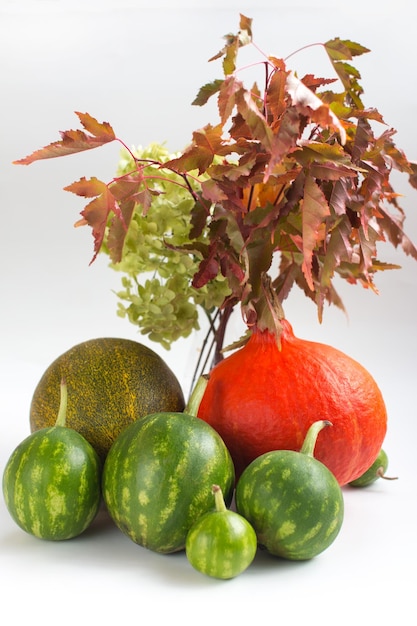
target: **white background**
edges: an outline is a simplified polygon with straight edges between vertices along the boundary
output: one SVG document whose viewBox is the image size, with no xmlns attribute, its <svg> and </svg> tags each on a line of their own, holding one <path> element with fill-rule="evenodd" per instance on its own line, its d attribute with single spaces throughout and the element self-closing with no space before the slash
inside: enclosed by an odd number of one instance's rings
<svg viewBox="0 0 417 626">
<path fill-rule="evenodd" d="M 200 86 L 221 75 L 219 66 L 206 61 L 223 46 L 222 35 L 238 30 L 239 12 L 253 18 L 254 40 L 265 53 L 283 57 L 308 44 L 339 37 L 354 40 L 371 49 L 371 53 L 353 62 L 361 70 L 365 104 L 379 108 L 389 126 L 397 129 L 396 141 L 410 159 L 417 160 L 415 3 L 404 1 L 371 3 L 307 2 L 135 2 L 34 0 L 25 2 L 0 0 L 0 208 L 1 212 L 0 437 L 0 470 L 15 447 L 29 433 L 28 408 L 34 388 L 49 363 L 73 344 L 97 336 L 124 336 L 148 343 L 128 321 L 116 317 L 116 291 L 120 278 L 101 256 L 91 267 L 92 239 L 88 229 L 73 229 L 83 203 L 61 188 L 84 175 L 111 179 L 120 153 L 113 145 L 81 155 L 20 167 L 11 162 L 58 138 L 58 131 L 76 127 L 75 109 L 111 123 L 119 137 L 131 146 L 165 140 L 170 150 L 183 149 L 195 128 L 217 120 L 214 108 L 190 106 Z M 185 624 L 233 621 L 239 623 L 334 624 L 366 623 L 391 624 L 399 615 L 414 614 L 417 494 L 415 479 L 416 343 L 415 305 L 417 288 L 416 262 L 388 246 L 380 249 L 383 260 L 401 264 L 403 269 L 376 276 L 379 296 L 358 286 L 340 286 L 349 315 L 328 308 L 320 326 L 313 306 L 295 291 L 284 307 L 297 335 L 330 343 L 359 360 L 375 377 L 385 397 L 389 415 L 389 432 L 384 446 L 390 458 L 389 473 L 400 476 L 396 482 L 380 481 L 367 490 L 344 489 L 346 518 L 338 539 L 326 552 L 310 562 L 294 564 L 259 556 L 246 574 L 227 582 L 209 579 L 192 570 L 183 555 L 160 556 L 138 547 L 100 517 L 92 529 L 80 538 L 60 544 L 39 541 L 17 528 L 0 501 L 0 621 L 12 610 L 13 620 L 42 618 L 43 624 L 138 622 L 180 621 Z M 155 344 L 149 344 L 174 369 L 186 394 L 201 337 L 197 336 L 178 342 L 169 353 Z M 332 69 L 319 46 L 302 51 L 290 59 L 294 70 L 328 76 Z M 394 177 L 407 214 L 406 231 L 417 242 L 417 194 L 402 176 Z"/>
</svg>

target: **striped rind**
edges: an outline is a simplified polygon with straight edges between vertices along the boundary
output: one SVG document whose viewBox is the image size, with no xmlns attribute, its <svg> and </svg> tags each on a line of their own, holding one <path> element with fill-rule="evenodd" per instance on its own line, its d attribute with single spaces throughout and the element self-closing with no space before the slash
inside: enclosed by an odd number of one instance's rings
<svg viewBox="0 0 417 626">
<path fill-rule="evenodd" d="M 2 485 L 5 503 L 12 518 L 26 532 L 42 539 L 53 540 L 65 540 L 79 535 L 91 524 L 98 510 L 101 497 L 101 466 L 97 454 L 88 442 L 74 430 L 63 427 L 49 427 L 33 433 L 18 445 L 11 455 L 4 469 Z"/>
<path fill-rule="evenodd" d="M 225 495 L 225 500 L 231 501 L 234 485 L 234 465 L 224 442 L 212 427 L 195 417 L 181 413 L 154 413 L 132 424 L 116 439 L 107 456 L 103 470 L 102 492 L 108 511 L 118 527 L 136 543 L 157 552 L 168 553 L 184 549 L 186 536 L 193 523 L 203 514 L 213 509 L 212 484 L 218 484 Z"/>
<path fill-rule="evenodd" d="M 292 560 L 304 560 L 312 558 L 327 549 L 333 542 L 340 531 L 344 515 L 344 504 L 342 492 L 336 478 L 322 463 L 307 455 L 292 451 L 274 451 L 260 456 L 245 469 L 236 485 L 236 508 L 254 527 L 260 543 L 272 554 Z"/>
<path fill-rule="evenodd" d="M 187 535 L 186 542 L 186 554 L 189 561 L 196 570 L 209 576 L 222 579 L 229 579 L 237 576 L 247 569 L 254 559 L 257 549 L 257 539 L 255 531 L 246 519 L 233 511 L 215 512 L 205 513 L 192 527 Z"/>
</svg>

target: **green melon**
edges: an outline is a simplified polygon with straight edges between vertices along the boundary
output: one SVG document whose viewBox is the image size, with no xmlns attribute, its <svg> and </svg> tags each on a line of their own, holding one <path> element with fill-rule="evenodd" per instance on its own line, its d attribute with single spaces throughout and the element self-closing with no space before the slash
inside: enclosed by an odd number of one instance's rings
<svg viewBox="0 0 417 626">
<path fill-rule="evenodd" d="M 44 428 L 32 433 L 17 446 L 11 455 L 4 470 L 2 484 L 4 499 L 10 515 L 19 526 L 28 533 L 42 539 L 53 540 L 65 540 L 78 536 L 90 525 L 98 511 L 101 498 L 101 462 L 95 450 L 85 438 L 74 430 L 66 427 L 67 388 L 63 380 L 60 386 L 60 404 L 55 426 Z"/>
<path fill-rule="evenodd" d="M 61 355 L 46 369 L 35 389 L 30 406 L 30 424 L 31 432 L 54 425 L 60 401 L 60 379 L 65 378 L 68 389 L 67 426 L 76 430 L 92 445 L 103 461 L 115 439 L 127 426 L 139 418 L 157 411 L 182 411 L 185 407 L 183 392 L 175 375 L 160 356 L 146 346 L 132 340 L 111 337 L 93 339 L 77 344 Z"/>
<path fill-rule="evenodd" d="M 214 578 L 225 579 L 233 578 L 242 573 L 249 567 L 255 557 L 257 549 L 257 537 L 255 531 L 246 519 L 234 511 L 227 509 L 220 488 L 214 484 L 212 489 L 215 499 L 215 510 L 206 513 L 197 520 L 188 533 L 186 539 L 186 556 L 192 566 L 198 571 Z"/>
<path fill-rule="evenodd" d="M 349 486 L 354 487 L 366 487 L 371 485 L 379 479 L 392 480 L 396 480 L 397 477 L 388 477 L 385 473 L 388 467 L 388 456 L 384 449 L 381 449 L 377 457 L 370 467 L 359 477 L 349 483 Z"/>
<path fill-rule="evenodd" d="M 195 416 L 184 413 L 166 413 L 152 414 L 126 428 L 116 440 L 108 453 L 103 470 L 102 492 L 105 504 L 116 525 L 135 543 L 159 553 L 170 553 L 184 549 L 187 534 L 193 524 L 204 514 L 214 508 L 212 489 L 213 483 L 220 487 L 227 503 L 231 501 L 234 489 L 235 477 L 233 462 L 224 442 L 213 428 Z"/>
<path fill-rule="evenodd" d="M 335 477 L 326 466 L 314 458 L 312 451 L 318 432 L 329 422 L 318 421 L 310 427 L 301 451 L 283 450 L 275 450 L 259 456 L 243 471 L 237 483 L 235 496 L 237 512 L 248 520 L 255 530 L 260 545 L 265 547 L 271 554 L 290 560 L 307 560 L 316 556 L 328 548 L 338 536 L 344 518 L 344 502 L 341 489 Z"/>
</svg>

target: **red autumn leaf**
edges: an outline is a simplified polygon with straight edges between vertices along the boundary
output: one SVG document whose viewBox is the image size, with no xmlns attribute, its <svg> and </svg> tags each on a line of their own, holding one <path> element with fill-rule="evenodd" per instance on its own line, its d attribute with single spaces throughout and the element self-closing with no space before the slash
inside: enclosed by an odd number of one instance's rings
<svg viewBox="0 0 417 626">
<path fill-rule="evenodd" d="M 223 125 L 231 115 L 236 103 L 236 93 L 243 88 L 243 84 L 234 76 L 230 76 L 224 80 L 219 92 L 218 101 L 218 108 L 221 121 Z"/>
<path fill-rule="evenodd" d="M 348 166 L 357 171 L 358 167 L 352 164 L 350 157 L 346 153 L 341 145 L 337 143 L 330 144 L 311 140 L 313 141 L 303 142 L 301 148 L 292 152 L 292 156 L 301 164 L 305 166 L 313 162 L 326 162 L 331 161 L 337 164 L 343 164 Z"/>
<path fill-rule="evenodd" d="M 113 213 L 108 225 L 107 244 L 110 258 L 113 263 L 118 263 L 122 258 L 124 244 L 129 226 L 136 206 L 139 205 L 142 207 L 142 215 L 146 216 L 152 201 L 153 193 L 146 187 L 142 188 L 142 177 L 139 172 L 139 177 L 127 177 L 116 180 L 110 186 L 110 191 L 116 202 L 114 206 Z"/>
<path fill-rule="evenodd" d="M 311 175 L 317 179 L 326 180 L 337 180 L 341 178 L 352 177 L 356 177 L 358 173 L 357 170 L 347 166 L 333 163 L 334 162 L 326 162 L 322 163 L 316 163 L 311 165 L 310 171 Z"/>
<path fill-rule="evenodd" d="M 324 127 L 330 127 L 339 133 L 342 146 L 346 141 L 346 132 L 341 122 L 328 106 L 319 98 L 300 80 L 296 76 L 294 72 L 290 72 L 287 77 L 287 90 L 291 97 L 293 104 L 303 111 L 314 121 Z"/>
<path fill-rule="evenodd" d="M 361 259 L 361 271 L 368 286 L 373 286 L 373 261 L 376 257 L 376 242 L 383 239 L 374 227 L 368 223 L 367 226 L 366 231 L 361 227 L 358 232 L 359 234 L 359 247 Z"/>
<path fill-rule="evenodd" d="M 209 212 L 206 206 L 200 201 L 196 201 L 191 216 L 190 222 L 191 228 L 189 234 L 189 239 L 192 241 L 198 239 L 202 233 L 206 225 L 207 217 Z"/>
<path fill-rule="evenodd" d="M 272 130 L 269 126 L 265 117 L 259 109 L 250 92 L 244 89 L 240 89 L 236 94 L 236 105 L 239 112 L 245 121 L 252 134 L 252 138 L 260 142 L 264 148 L 270 151 L 272 150 L 273 140 L 273 134 Z"/>
<path fill-rule="evenodd" d="M 87 132 L 79 130 L 60 131 L 61 140 L 52 143 L 44 147 L 21 159 L 14 161 L 14 164 L 28 165 L 38 160 L 58 157 L 76 153 L 101 146 L 117 139 L 112 128 L 107 122 L 100 123 L 94 118 L 87 113 L 82 113 L 76 112 L 83 126 Z"/>
<path fill-rule="evenodd" d="M 312 74 L 307 74 L 303 76 L 302 81 L 309 89 L 315 92 L 320 87 L 333 83 L 338 79 L 334 78 L 329 78 L 317 77 Z"/>
<path fill-rule="evenodd" d="M 302 267 L 307 282 L 310 288 L 314 291 L 314 285 L 312 275 L 312 264 L 313 252 L 318 242 L 324 238 L 323 225 L 324 218 L 331 214 L 324 195 L 321 189 L 311 176 L 307 176 L 305 181 L 304 190 L 304 197 L 302 203 L 302 248 L 304 257 Z"/>
<path fill-rule="evenodd" d="M 143 183 L 143 175 L 141 170 L 133 173 L 119 178 L 114 180 L 110 185 L 112 193 L 119 202 L 126 199 L 133 198 L 139 191 Z"/>
<path fill-rule="evenodd" d="M 336 268 L 343 262 L 350 262 L 352 257 L 352 245 L 350 241 L 351 225 L 347 216 L 345 214 L 341 219 L 336 222 L 330 234 L 327 246 L 320 278 L 321 287 L 327 289 L 330 285 Z"/>
<path fill-rule="evenodd" d="M 94 137 L 103 139 L 107 137 L 110 141 L 116 138 L 113 130 L 110 124 L 106 122 L 99 122 L 93 117 L 90 114 L 78 112 L 76 110 L 76 114 L 79 118 L 81 123 L 87 132 L 88 132 Z"/>
<path fill-rule="evenodd" d="M 347 183 L 346 179 L 340 179 L 333 185 L 329 203 L 336 215 L 344 215 L 346 212 L 346 203 L 348 198 Z"/>
<path fill-rule="evenodd" d="M 288 297 L 295 282 L 300 270 L 298 265 L 294 262 L 289 260 L 289 257 L 282 255 L 280 261 L 278 277 L 273 281 L 273 285 L 278 298 L 282 302 Z"/>
<path fill-rule="evenodd" d="M 182 155 L 167 162 L 165 166 L 179 172 L 188 172 L 194 170 L 198 170 L 199 174 L 204 173 L 211 164 L 219 148 L 222 144 L 222 126 L 218 125 L 214 127 L 209 124 L 203 128 L 194 132 L 192 142 Z"/>
<path fill-rule="evenodd" d="M 96 198 L 87 205 L 81 213 L 82 217 L 76 222 L 75 227 L 87 225 L 91 227 L 94 240 L 94 261 L 104 241 L 106 227 L 110 216 L 113 212 L 109 225 L 107 237 L 107 247 L 112 261 L 116 263 L 121 260 L 122 252 L 128 226 L 130 223 L 134 208 L 136 204 L 142 204 L 144 215 L 150 206 L 152 195 L 147 189 L 140 190 L 142 179 L 141 172 L 117 179 L 109 185 L 94 177 L 87 179 L 83 177 L 63 189 L 84 197 Z"/>
<path fill-rule="evenodd" d="M 274 172 L 275 167 L 290 153 L 296 148 L 300 133 L 300 115 L 294 107 L 288 107 L 282 117 L 278 131 L 275 135 L 274 134 L 270 159 L 264 175 L 265 184 Z"/>
<path fill-rule="evenodd" d="M 302 148 L 295 150 L 292 154 L 295 160 L 303 166 L 310 168 L 310 172 L 315 178 L 323 180 L 337 180 L 341 178 L 356 178 L 359 172 L 365 173 L 366 170 L 354 164 L 346 154 L 343 149 L 338 143 L 330 144 L 311 141 L 302 145 Z"/>
<path fill-rule="evenodd" d="M 283 67 L 278 70 L 277 69 L 273 72 L 268 84 L 268 87 L 266 95 L 266 103 L 267 113 L 271 118 L 270 124 L 273 129 L 277 127 L 286 107 L 286 83 L 287 73 Z"/>
<path fill-rule="evenodd" d="M 142 216 L 146 216 L 151 205 L 152 199 L 154 194 L 149 188 L 145 188 L 130 197 L 136 203 L 142 206 Z"/>
<path fill-rule="evenodd" d="M 383 225 L 385 234 L 386 233 L 389 240 L 395 247 L 401 246 L 405 253 L 417 260 L 417 248 L 403 230 L 402 224 L 402 220 L 398 220 L 382 207 L 380 207 L 379 210 L 383 217 L 379 221 L 380 225 Z"/>
<path fill-rule="evenodd" d="M 82 219 L 78 220 L 75 225 L 76 227 L 86 225 L 91 226 L 94 242 L 94 255 L 90 263 L 94 261 L 101 248 L 105 234 L 109 214 L 112 212 L 120 219 L 122 219 L 122 215 L 114 197 L 107 187 L 100 195 L 95 198 L 81 211 Z"/>
<path fill-rule="evenodd" d="M 239 24 L 239 34 L 241 45 L 246 45 L 252 41 L 252 24 L 253 20 L 241 13 L 239 15 L 240 19 Z"/>
<path fill-rule="evenodd" d="M 220 90 L 223 85 L 225 81 L 221 79 L 215 79 L 215 80 L 202 86 L 199 91 L 197 95 L 192 103 L 192 105 L 202 106 L 206 104 L 211 97 Z"/>
<path fill-rule="evenodd" d="M 91 227 L 94 241 L 94 255 L 91 262 L 94 261 L 102 245 L 104 237 L 108 217 L 111 211 L 116 212 L 120 214 L 120 209 L 116 203 L 116 199 L 105 183 L 96 178 L 87 179 L 83 177 L 64 188 L 64 190 L 69 191 L 83 197 L 95 198 L 87 204 L 81 213 L 82 218 L 75 223 L 76 227 L 87 225 Z"/>
<path fill-rule="evenodd" d="M 232 119 L 232 124 L 229 129 L 230 136 L 235 142 L 234 146 L 237 153 L 245 152 L 250 146 L 252 141 L 252 135 L 250 129 L 245 120 L 240 113 L 236 113 Z"/>
<path fill-rule="evenodd" d="M 251 155 L 251 159 L 243 159 L 238 162 L 227 162 L 217 165 L 213 165 L 210 169 L 210 174 L 215 180 L 222 178 L 234 182 L 238 181 L 242 176 L 247 178 L 250 174 L 256 162 L 256 155 Z M 207 190 L 207 185 L 205 185 L 205 189 Z M 223 198 L 224 200 L 224 193 Z"/>
<path fill-rule="evenodd" d="M 411 172 L 409 178 L 409 183 L 415 188 L 417 188 L 417 163 L 413 162 L 410 162 Z"/>
<path fill-rule="evenodd" d="M 64 188 L 65 191 L 69 191 L 83 197 L 95 197 L 99 195 L 104 192 L 107 187 L 106 183 L 94 177 L 87 179 L 84 177 L 79 180 L 72 183 Z"/>
<path fill-rule="evenodd" d="M 122 258 L 123 248 L 127 232 L 127 226 L 130 224 L 136 204 L 134 200 L 129 198 L 125 201 L 121 202 L 119 206 L 120 214 L 114 214 L 109 224 L 107 239 L 107 245 L 110 258 L 113 263 L 118 263 Z"/>
<path fill-rule="evenodd" d="M 209 247 L 208 256 L 201 261 L 197 272 L 194 276 L 192 281 L 192 285 L 196 288 L 200 288 L 207 284 L 211 280 L 215 278 L 218 274 L 219 270 L 219 262 L 216 255 L 217 251 L 217 247 L 214 243 Z"/>
<path fill-rule="evenodd" d="M 229 75 L 233 73 L 236 68 L 236 59 L 239 48 L 250 43 L 252 39 L 252 28 L 251 30 L 252 19 L 240 14 L 240 26 L 238 34 L 229 34 L 225 36 L 226 43 L 223 49 L 209 59 L 211 61 L 224 57 L 223 62 L 224 75 Z"/>
<path fill-rule="evenodd" d="M 201 186 L 202 195 L 205 199 L 214 204 L 216 203 L 220 203 L 226 199 L 224 191 L 218 186 L 216 182 L 213 178 L 209 178 L 209 179 L 202 181 Z M 207 220 L 207 210 L 204 210 L 204 219 Z"/>
<path fill-rule="evenodd" d="M 339 38 L 334 38 L 324 44 L 324 47 L 331 60 L 351 60 L 355 56 L 361 55 L 370 51 L 369 49 L 355 42 L 348 40 L 342 40 Z"/>
<path fill-rule="evenodd" d="M 356 110 L 354 111 L 355 117 L 360 118 L 364 118 L 368 120 L 371 120 L 376 121 L 382 124 L 386 124 L 382 116 L 377 109 L 373 108 L 367 108 L 369 109 Z"/>
<path fill-rule="evenodd" d="M 324 47 L 327 53 L 335 71 L 342 83 L 351 100 L 359 110 L 364 108 L 361 97 L 363 90 L 359 83 L 360 75 L 359 70 L 345 61 L 349 61 L 354 57 L 369 52 L 369 49 L 354 42 L 347 40 L 343 40 L 336 38 L 324 44 Z"/>
</svg>

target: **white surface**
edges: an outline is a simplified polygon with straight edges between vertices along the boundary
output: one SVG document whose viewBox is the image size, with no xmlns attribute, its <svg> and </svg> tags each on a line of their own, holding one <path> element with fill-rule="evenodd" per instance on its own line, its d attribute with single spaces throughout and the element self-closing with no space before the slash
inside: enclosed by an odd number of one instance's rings
<svg viewBox="0 0 417 626">
<path fill-rule="evenodd" d="M 348 3 L 323 2 L 316 8 L 292 2 L 210 2 L 179 3 L 19 1 L 0 1 L 1 127 L 1 320 L 0 471 L 14 448 L 29 432 L 28 414 L 31 395 L 40 376 L 53 359 L 74 344 L 94 336 L 117 335 L 145 341 L 127 321 L 116 317 L 116 299 L 112 291 L 119 287 L 119 277 L 107 268 L 104 257 L 89 267 L 93 243 L 88 229 L 72 229 L 83 204 L 61 188 L 84 175 L 110 179 L 119 157 L 115 146 L 59 160 L 39 162 L 27 168 L 12 166 L 10 162 L 58 138 L 58 131 L 76 126 L 75 110 L 85 111 L 112 124 L 118 135 L 131 145 L 165 140 L 171 150 L 182 149 L 196 127 L 215 120 L 214 109 L 190 107 L 200 85 L 216 77 L 217 67 L 206 60 L 221 47 L 223 34 L 237 29 L 239 11 L 253 18 L 255 42 L 266 52 L 282 57 L 304 45 L 337 37 L 352 39 L 373 50 L 355 63 L 361 68 L 367 104 L 378 107 L 389 125 L 397 128 L 397 143 L 413 160 L 417 159 L 415 8 L 414 2 Z M 399 614 L 414 616 L 417 499 L 415 482 L 416 344 L 415 300 L 417 288 L 417 264 L 398 251 L 386 249 L 384 259 L 403 264 L 403 269 L 377 278 L 380 296 L 357 287 L 341 287 L 350 318 L 335 310 L 327 310 L 321 327 L 317 322 L 314 307 L 294 291 L 285 309 L 297 335 L 333 344 L 363 363 L 375 377 L 385 395 L 390 421 L 385 447 L 390 457 L 390 472 L 401 477 L 395 482 L 380 481 L 368 490 L 345 490 L 346 512 L 343 528 L 334 545 L 313 561 L 295 565 L 260 556 L 245 574 L 227 583 L 206 578 L 191 569 L 183 555 L 160 556 L 141 549 L 101 519 L 81 538 L 58 544 L 39 541 L 17 529 L 0 500 L 0 615 L 3 622 L 12 611 L 13 621 L 40 618 L 45 625 L 77 623 L 178 622 L 261 624 L 266 621 L 290 624 L 392 624 Z M 200 337 L 180 342 L 169 352 L 150 344 L 173 368 L 187 392 Z M 292 58 L 294 69 L 325 75 L 331 70 L 320 49 L 309 49 Z M 405 194 L 403 205 L 407 212 L 406 231 L 417 242 L 416 192 L 399 176 L 397 189 Z"/>
</svg>

